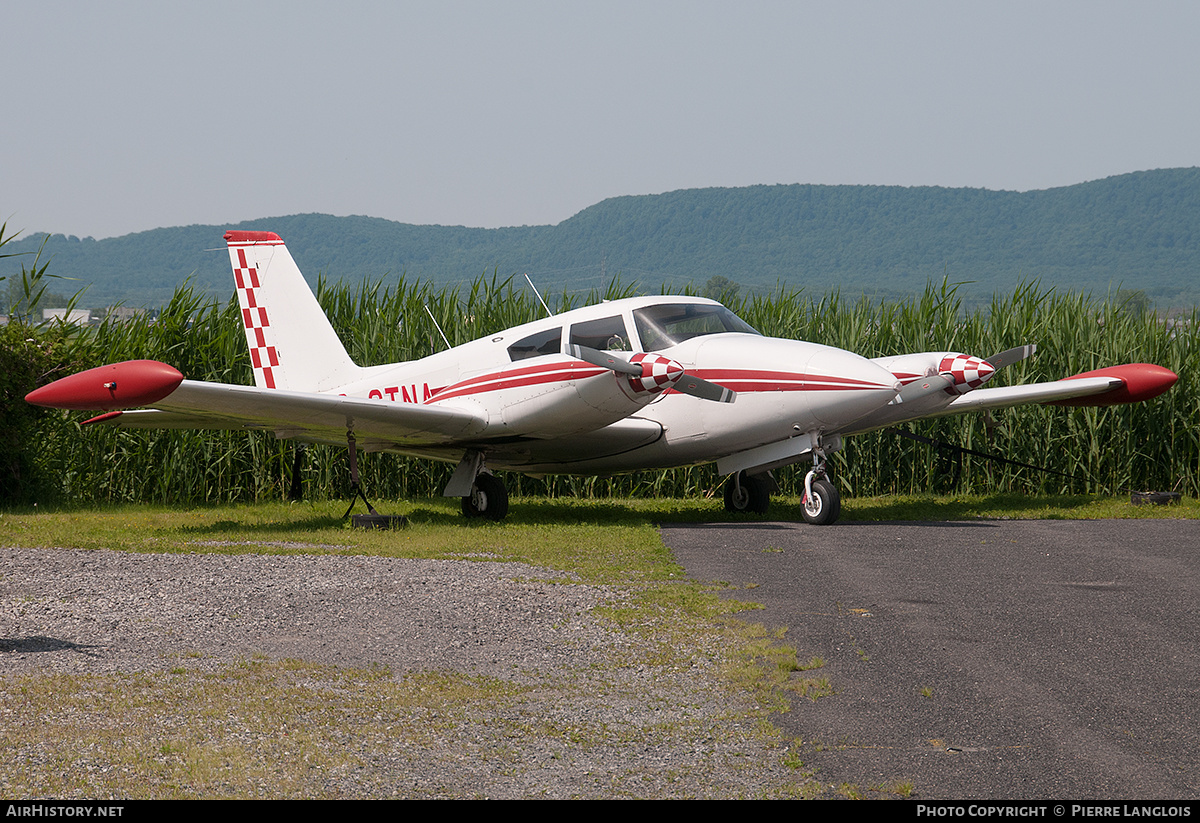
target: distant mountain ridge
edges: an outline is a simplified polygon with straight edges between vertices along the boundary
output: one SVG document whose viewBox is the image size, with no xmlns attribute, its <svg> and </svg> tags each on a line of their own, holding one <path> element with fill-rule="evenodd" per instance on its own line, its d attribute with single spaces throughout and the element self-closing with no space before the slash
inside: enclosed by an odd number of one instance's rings
<svg viewBox="0 0 1200 823">
<path fill-rule="evenodd" d="M 222 236 L 231 227 L 279 232 L 311 281 L 320 273 L 333 280 L 429 280 L 437 284 L 468 282 L 481 275 L 529 274 L 548 293 L 603 288 L 614 276 L 652 292 L 667 284 L 679 290 L 720 275 L 749 288 L 775 289 L 780 285 L 821 293 L 839 287 L 846 296 L 863 293 L 892 298 L 918 292 L 929 280 L 961 282 L 960 293 L 975 300 L 1011 290 L 1020 281 L 1103 294 L 1119 287 L 1142 290 L 1161 308 L 1200 305 L 1200 167 L 1137 172 L 1060 188 L 1026 192 L 934 187 L 782 185 L 695 189 L 607 199 L 556 225 L 492 229 L 404 224 L 377 218 L 312 214 L 267 218 L 229 225 L 164 228 L 101 240 L 52 235 L 44 246 L 54 275 L 78 279 L 51 290 L 72 292 L 88 284 L 83 305 L 100 306 L 121 302 L 134 306 L 162 304 L 184 280 L 223 299 L 233 292 Z M 44 235 L 32 235 L 11 243 L 5 251 L 36 252 Z M 22 258 L 0 260 L 0 276 L 18 271 Z"/>
</svg>

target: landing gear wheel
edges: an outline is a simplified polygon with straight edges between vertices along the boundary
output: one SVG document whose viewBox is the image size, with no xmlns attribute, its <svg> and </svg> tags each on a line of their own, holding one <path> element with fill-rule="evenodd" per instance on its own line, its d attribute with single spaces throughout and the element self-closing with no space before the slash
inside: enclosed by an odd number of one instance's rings
<svg viewBox="0 0 1200 823">
<path fill-rule="evenodd" d="M 467 518 L 483 518 L 495 521 L 503 520 L 508 512 L 508 498 L 507 491 L 502 481 L 488 473 L 481 473 L 476 478 L 470 495 L 462 499 L 462 511 Z"/>
<path fill-rule="evenodd" d="M 840 495 L 835 485 L 826 479 L 814 478 L 811 483 L 811 496 L 806 498 L 802 502 L 802 514 L 805 521 L 814 525 L 828 525 L 834 523 L 840 515 Z"/>
<path fill-rule="evenodd" d="M 724 488 L 724 503 L 727 510 L 736 514 L 752 513 L 764 514 L 768 511 L 770 500 L 770 486 L 766 478 L 760 475 L 746 475 L 743 471 L 729 477 Z"/>
</svg>

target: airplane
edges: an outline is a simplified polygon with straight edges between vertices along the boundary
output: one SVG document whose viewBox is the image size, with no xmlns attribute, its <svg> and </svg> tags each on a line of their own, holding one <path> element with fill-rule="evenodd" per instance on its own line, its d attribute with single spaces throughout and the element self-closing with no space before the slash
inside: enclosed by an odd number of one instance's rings
<svg viewBox="0 0 1200 823">
<path fill-rule="evenodd" d="M 225 234 L 254 375 L 254 387 L 190 380 L 169 364 L 144 359 L 106 365 L 57 380 L 26 395 L 28 403 L 53 408 L 104 412 L 84 422 L 140 429 L 266 429 L 283 439 L 348 447 L 352 487 L 361 496 L 355 452 L 393 452 L 457 464 L 442 494 L 460 498 L 464 515 L 501 521 L 508 513 L 508 493 L 494 470 L 539 474 L 602 475 L 714 462 L 725 480 L 724 503 L 729 511 L 766 514 L 775 485 L 771 470 L 802 461 L 813 462 L 803 481 L 802 516 L 809 524 L 828 525 L 840 517 L 840 494 L 826 472 L 828 456 L 841 448 L 846 437 L 919 419 L 1033 403 L 1108 405 L 1146 401 L 1170 389 L 1178 376 L 1152 363 L 1124 364 L 1037 384 L 981 388 L 998 370 L 1034 354 L 1035 345 L 1019 346 L 986 359 L 957 352 L 925 352 L 870 359 L 849 351 L 807 341 L 765 337 L 717 301 L 691 296 L 642 296 L 609 301 L 549 316 L 411 361 L 368 367 L 352 362 L 279 234 L 235 229 Z"/>
</svg>

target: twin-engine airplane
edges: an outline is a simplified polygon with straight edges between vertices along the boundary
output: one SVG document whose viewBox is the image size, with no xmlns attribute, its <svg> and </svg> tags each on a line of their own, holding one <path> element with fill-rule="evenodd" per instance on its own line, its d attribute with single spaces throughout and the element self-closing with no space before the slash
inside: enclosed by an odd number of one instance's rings
<svg viewBox="0 0 1200 823">
<path fill-rule="evenodd" d="M 27 402 L 54 408 L 106 411 L 86 422 L 133 428 L 267 429 L 280 438 L 347 446 L 357 492 L 356 450 L 394 452 L 458 463 L 443 494 L 462 498 L 464 514 L 500 520 L 508 513 L 507 491 L 491 470 L 595 475 L 714 462 L 726 480 L 724 500 L 730 511 L 766 513 L 774 486 L 770 470 L 804 460 L 813 461 L 804 483 L 803 514 L 808 523 L 830 524 L 840 515 L 839 492 L 826 476 L 826 456 L 840 448 L 844 437 L 917 419 L 1031 403 L 1106 405 L 1148 400 L 1167 390 L 1178 378 L 1171 371 L 1148 363 L 1117 366 L 1045 383 L 980 389 L 996 370 L 1031 355 L 1033 346 L 1010 349 L 986 360 L 953 352 L 926 352 L 870 360 L 844 350 L 802 341 L 764 337 L 718 302 L 694 297 L 659 296 L 622 299 L 565 312 L 409 362 L 360 368 L 352 362 L 280 237 L 271 232 L 229 231 L 227 241 L 255 378 L 255 387 L 188 380 L 166 363 L 142 360 L 103 366 L 56 381 L 27 395 Z"/>
</svg>

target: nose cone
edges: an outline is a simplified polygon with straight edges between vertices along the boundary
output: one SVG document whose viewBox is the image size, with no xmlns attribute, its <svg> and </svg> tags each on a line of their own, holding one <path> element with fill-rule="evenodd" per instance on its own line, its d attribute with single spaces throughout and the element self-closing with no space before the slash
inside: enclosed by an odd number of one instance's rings
<svg viewBox="0 0 1200 823">
<path fill-rule="evenodd" d="M 742 334 L 704 336 L 697 345 L 692 363 L 684 356 L 677 356 L 689 375 L 696 375 L 738 393 L 736 404 L 706 404 L 698 413 L 709 416 L 708 427 L 711 433 L 726 425 L 735 426 L 743 442 L 763 442 L 817 429 L 832 433 L 845 430 L 863 417 L 889 404 L 896 396 L 900 385 L 892 372 L 852 352 L 809 342 Z"/>
<path fill-rule="evenodd" d="M 811 414 L 829 430 L 836 431 L 889 403 L 895 398 L 899 385 L 895 375 L 878 365 L 854 353 L 834 348 L 819 347 L 804 367 L 804 391 L 808 393 Z"/>
</svg>

